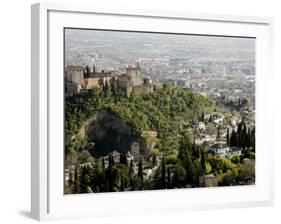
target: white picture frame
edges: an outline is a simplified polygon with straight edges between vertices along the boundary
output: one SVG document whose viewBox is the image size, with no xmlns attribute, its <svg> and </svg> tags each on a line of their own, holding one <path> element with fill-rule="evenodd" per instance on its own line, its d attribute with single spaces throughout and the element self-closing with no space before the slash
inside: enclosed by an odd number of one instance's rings
<svg viewBox="0 0 281 224">
<path fill-rule="evenodd" d="M 32 147 L 31 151 L 32 157 L 31 175 L 32 179 L 31 188 L 31 213 L 33 218 L 39 220 L 62 219 L 88 217 L 94 217 L 133 214 L 163 212 L 177 212 L 198 209 L 206 209 L 273 205 L 273 146 L 270 140 L 270 134 L 263 131 L 270 127 L 272 120 L 270 113 L 271 106 L 266 97 L 271 90 L 273 72 L 272 71 L 273 27 L 274 22 L 272 18 L 209 14 L 185 12 L 151 11 L 145 10 L 107 9 L 99 9 L 92 6 L 85 6 L 42 3 L 32 5 L 32 101 Z M 256 64 L 257 68 L 256 83 L 257 120 L 256 145 L 257 149 L 256 168 L 257 176 L 255 186 L 228 187 L 161 191 L 128 192 L 120 193 L 102 193 L 98 195 L 76 195 L 64 196 L 63 191 L 63 140 L 60 125 L 63 121 L 63 100 L 62 96 L 63 90 L 63 38 L 62 33 L 64 27 L 100 28 L 107 29 L 146 31 L 180 32 L 181 27 L 185 27 L 180 33 L 191 33 L 211 35 L 242 36 L 249 36 L 257 38 Z M 136 200 L 138 204 L 134 206 L 126 206 Z M 165 199 L 161 196 L 165 195 Z"/>
</svg>

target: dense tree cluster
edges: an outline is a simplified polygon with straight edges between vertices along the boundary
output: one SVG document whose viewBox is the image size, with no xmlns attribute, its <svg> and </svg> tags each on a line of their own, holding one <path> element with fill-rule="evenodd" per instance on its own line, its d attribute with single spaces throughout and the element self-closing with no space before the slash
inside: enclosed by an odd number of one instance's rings
<svg viewBox="0 0 281 224">
<path fill-rule="evenodd" d="M 248 128 L 244 120 L 242 120 L 238 125 L 237 131 L 233 130 L 229 139 L 229 132 L 228 135 L 228 141 L 230 146 L 242 147 L 243 149 L 250 148 L 250 147 L 254 149 L 252 150 L 255 150 L 255 131 L 254 127 L 253 129 Z"/>
<path fill-rule="evenodd" d="M 73 138 L 78 132 L 83 123 L 98 111 L 107 109 L 113 113 L 128 124 L 136 135 L 140 135 L 141 132 L 146 130 L 157 131 L 160 137 L 159 144 L 162 149 L 176 147 L 178 143 L 177 138 L 170 139 L 170 136 L 176 136 L 182 132 L 182 121 L 188 121 L 196 118 L 197 111 L 208 112 L 213 111 L 214 107 L 213 101 L 208 98 L 202 96 L 185 89 L 177 88 L 171 85 L 166 85 L 162 88 L 158 88 L 152 93 L 144 95 L 133 95 L 128 98 L 123 91 L 117 89 L 115 81 L 110 84 L 107 82 L 99 89 L 91 91 L 70 97 L 65 98 L 65 142 L 67 152 L 74 148 L 78 150 L 85 146 L 82 144 L 83 139 Z"/>
<path fill-rule="evenodd" d="M 144 163 L 141 157 L 135 167 L 132 159 L 129 163 L 125 155 L 121 153 L 119 162 L 115 163 L 112 154 L 108 155 L 108 164 L 106 168 L 104 158 L 95 159 L 93 163 L 85 165 L 81 167 L 75 166 L 74 178 L 70 171 L 70 180 L 67 189 L 67 193 L 80 193 L 103 192 L 126 191 L 142 190 L 165 189 L 199 187 L 199 177 L 211 173 L 216 176 L 220 185 L 227 186 L 236 184 L 254 176 L 254 161 L 250 154 L 247 152 L 240 156 L 236 156 L 231 159 L 225 158 L 221 158 L 207 151 L 202 147 L 190 142 L 189 138 L 181 138 L 178 154 L 173 159 L 169 159 L 170 156 L 161 155 L 161 161 L 158 165 L 154 156 L 152 154 L 150 159 Z M 146 168 L 156 168 L 154 175 L 149 178 L 145 178 L 144 164 Z M 133 169 L 137 166 L 137 171 Z"/>
<path fill-rule="evenodd" d="M 117 88 L 116 82 L 108 83 L 101 83 L 101 88 L 70 97 L 65 98 L 65 147 L 69 165 L 76 168 L 70 170 L 66 193 L 110 192 L 117 191 L 164 189 L 195 187 L 199 187 L 199 177 L 212 173 L 218 180 L 220 185 L 234 185 L 254 175 L 253 165 L 255 156 L 255 130 L 248 128 L 244 120 L 239 124 L 237 131 L 227 132 L 227 145 L 244 148 L 242 156 L 236 156 L 231 159 L 221 158 L 209 152 L 204 145 L 199 146 L 186 137 L 183 122 L 195 120 L 206 121 L 206 114 L 217 110 L 212 100 L 185 89 L 178 88 L 171 85 L 165 85 L 161 88 L 155 88 L 155 92 L 144 95 L 132 95 L 128 98 L 124 92 Z M 120 155 L 120 161 L 116 162 L 110 153 L 106 160 L 105 157 L 88 159 L 86 147 L 87 139 L 77 135 L 84 122 L 101 110 L 108 110 L 116 116 L 126 122 L 136 137 L 141 136 L 142 131 L 157 131 L 157 136 L 155 150 L 151 152 L 149 159 L 140 158 L 138 161 L 128 160 L 124 151 Z M 147 170 L 153 170 L 153 175 L 147 176 Z M 217 132 L 217 138 L 221 137 L 219 126 Z M 95 147 L 95 143 L 90 147 Z"/>
</svg>

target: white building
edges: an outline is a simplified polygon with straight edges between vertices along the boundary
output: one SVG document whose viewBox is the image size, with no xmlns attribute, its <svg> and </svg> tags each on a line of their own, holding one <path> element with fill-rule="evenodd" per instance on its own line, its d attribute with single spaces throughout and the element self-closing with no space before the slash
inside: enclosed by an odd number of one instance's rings
<svg viewBox="0 0 281 224">
<path fill-rule="evenodd" d="M 205 126 L 204 122 L 198 121 L 200 122 L 196 122 L 193 126 L 193 128 L 200 131 L 204 131 L 205 130 Z"/>
<path fill-rule="evenodd" d="M 244 149 L 236 147 L 231 147 L 229 151 L 226 155 L 226 158 L 232 158 L 233 156 L 240 155 L 242 154 L 242 150 Z"/>
<path fill-rule="evenodd" d="M 217 125 L 221 123 L 224 119 L 224 115 L 223 114 L 219 112 L 216 112 L 212 114 L 213 119 L 213 123 L 215 123 Z"/>
<path fill-rule="evenodd" d="M 210 146 L 209 151 L 212 151 L 213 152 L 220 157 L 227 157 L 227 155 L 229 151 L 229 146 L 225 144 L 220 143 L 216 143 L 216 144 Z"/>
</svg>

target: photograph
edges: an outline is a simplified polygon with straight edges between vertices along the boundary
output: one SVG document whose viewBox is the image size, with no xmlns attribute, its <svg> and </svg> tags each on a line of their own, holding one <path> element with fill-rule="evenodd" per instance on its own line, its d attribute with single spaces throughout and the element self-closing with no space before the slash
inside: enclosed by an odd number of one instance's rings
<svg viewBox="0 0 281 224">
<path fill-rule="evenodd" d="M 255 185 L 255 109 L 256 37 L 207 35 L 192 33 L 173 33 L 119 30 L 91 29 L 64 27 L 64 88 L 64 194 L 75 194 L 159 190 L 164 190 L 212 187 L 229 187 Z"/>
</svg>

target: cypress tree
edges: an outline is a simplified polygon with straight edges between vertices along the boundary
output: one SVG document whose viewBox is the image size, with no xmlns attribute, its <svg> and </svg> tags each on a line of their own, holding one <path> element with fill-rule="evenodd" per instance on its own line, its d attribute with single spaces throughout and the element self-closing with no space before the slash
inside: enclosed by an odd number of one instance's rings
<svg viewBox="0 0 281 224">
<path fill-rule="evenodd" d="M 202 112 L 201 121 L 204 122 L 205 120 L 205 116 L 204 112 Z"/>
<path fill-rule="evenodd" d="M 121 181 L 120 179 L 121 183 L 121 191 L 124 191 L 125 187 L 124 186 L 123 174 L 121 172 Z"/>
<path fill-rule="evenodd" d="M 245 122 L 244 121 L 243 128 L 243 135 L 245 136 L 247 133 L 247 126 Z"/>
<path fill-rule="evenodd" d="M 106 97 L 109 97 L 111 94 L 111 92 L 109 84 L 107 80 L 105 81 L 104 90 Z"/>
<path fill-rule="evenodd" d="M 73 193 L 77 193 L 76 194 L 80 193 L 80 182 L 78 172 L 78 168 L 79 167 L 75 166 L 74 181 L 74 186 Z"/>
<path fill-rule="evenodd" d="M 111 160 L 110 158 L 112 166 L 116 165 L 115 164 L 113 156 L 112 155 L 110 156 Z"/>
<path fill-rule="evenodd" d="M 156 155 L 157 154 L 153 153 L 152 162 L 152 163 L 153 168 L 156 164 Z"/>
<path fill-rule="evenodd" d="M 194 183 L 194 179 L 195 177 L 194 172 L 194 168 L 192 162 L 191 157 L 189 153 L 187 153 L 186 161 L 185 162 L 186 178 L 186 182 L 189 184 L 193 185 Z"/>
<path fill-rule="evenodd" d="M 131 158 L 129 169 L 129 174 L 132 175 L 133 175 L 134 171 L 133 166 L 133 161 Z"/>
<path fill-rule="evenodd" d="M 240 142 L 241 140 L 240 145 L 241 147 L 246 148 L 247 146 L 247 127 L 245 122 L 244 121 L 243 126 L 241 137 L 241 139 Z"/>
<path fill-rule="evenodd" d="M 80 189 L 81 193 L 84 193 L 86 191 L 85 186 L 85 181 L 86 169 L 84 165 L 82 168 L 81 176 L 80 174 L 81 178 L 80 179 Z"/>
<path fill-rule="evenodd" d="M 166 175 L 165 164 L 165 160 L 164 155 L 162 159 L 161 174 L 161 183 L 162 189 L 165 189 L 166 187 Z"/>
<path fill-rule="evenodd" d="M 123 164 L 124 160 L 123 155 L 123 153 L 120 154 L 120 159 L 119 163 L 122 164 Z"/>
<path fill-rule="evenodd" d="M 68 180 L 69 186 L 73 184 L 73 176 L 71 167 L 73 166 L 69 166 L 69 182 Z"/>
<path fill-rule="evenodd" d="M 242 134 L 243 120 L 238 124 L 237 132 L 239 136 L 240 135 Z"/>
<path fill-rule="evenodd" d="M 203 174 L 205 174 L 206 168 L 205 154 L 204 149 L 201 149 L 201 161 L 200 159 L 202 170 L 203 170 Z"/>
<path fill-rule="evenodd" d="M 88 78 L 90 73 L 90 67 L 87 65 L 84 70 L 84 78 Z"/>
<path fill-rule="evenodd" d="M 252 147 L 255 152 L 255 128 L 253 128 L 250 135 L 250 147 Z"/>
<path fill-rule="evenodd" d="M 239 97 L 238 102 L 238 104 L 237 102 L 239 109 L 241 105 L 241 99 Z"/>
<path fill-rule="evenodd" d="M 113 174 L 112 170 L 113 164 L 113 159 L 111 154 L 110 154 L 108 159 L 109 161 L 107 176 L 108 182 L 108 189 L 111 193 L 113 190 L 113 182 L 114 184 L 113 179 Z"/>
<path fill-rule="evenodd" d="M 217 130 L 217 139 L 221 138 L 220 137 L 220 127 L 218 127 Z"/>
<path fill-rule="evenodd" d="M 171 175 L 170 166 L 168 166 L 167 175 L 167 188 L 170 189 L 171 187 Z"/>
<path fill-rule="evenodd" d="M 134 172 L 133 165 L 133 161 L 131 158 L 129 169 L 129 174 L 128 172 L 129 178 L 130 186 L 133 190 L 134 189 L 133 178 Z"/>
<path fill-rule="evenodd" d="M 107 190 L 107 186 L 108 188 L 107 183 L 106 174 L 105 161 L 103 157 L 102 159 L 101 166 L 102 170 L 101 177 L 101 186 L 100 190 L 106 192 Z"/>
<path fill-rule="evenodd" d="M 226 138 L 228 147 L 230 144 L 230 138 L 229 133 L 229 129 L 227 129 L 227 135 Z"/>
<path fill-rule="evenodd" d="M 236 134 L 234 130 L 233 130 L 231 135 L 230 142 L 230 146 L 232 147 L 233 146 L 237 146 L 237 132 Z"/>
<path fill-rule="evenodd" d="M 190 142 L 188 138 L 182 138 L 180 144 L 178 158 L 180 162 L 182 167 L 184 167 L 186 173 L 185 176 L 185 182 L 193 185 L 195 176 L 194 173 L 194 168 L 192 163 L 190 149 L 191 151 L 191 146 Z"/>
<path fill-rule="evenodd" d="M 102 168 L 105 169 L 105 161 L 103 157 L 102 160 Z"/>
<path fill-rule="evenodd" d="M 128 164 L 127 158 L 125 152 L 122 152 L 120 155 L 120 164 L 123 164 L 127 166 Z"/>
<path fill-rule="evenodd" d="M 140 184 L 139 189 L 142 190 L 143 190 L 143 169 L 142 164 L 142 160 L 141 157 L 138 165 L 138 176 L 140 180 Z"/>
</svg>

